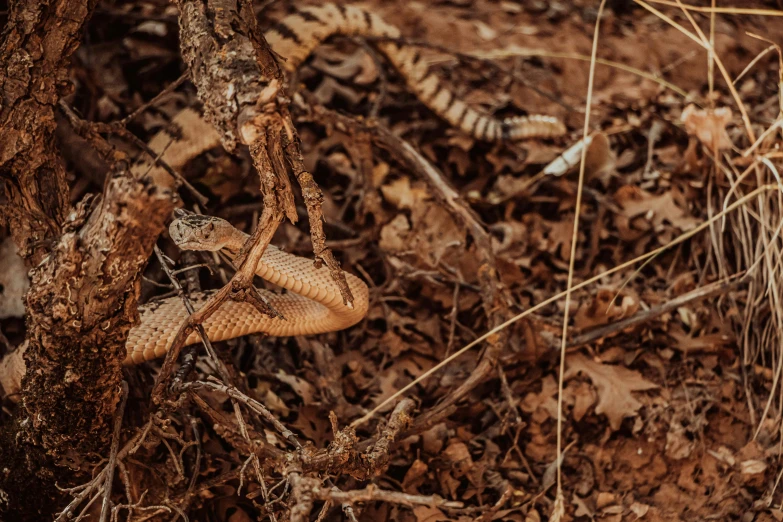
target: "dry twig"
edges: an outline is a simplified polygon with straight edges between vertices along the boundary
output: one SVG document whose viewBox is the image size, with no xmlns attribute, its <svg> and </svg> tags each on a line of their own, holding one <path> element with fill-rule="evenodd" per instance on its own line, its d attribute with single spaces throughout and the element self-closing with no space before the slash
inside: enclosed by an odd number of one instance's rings
<svg viewBox="0 0 783 522">
<path fill-rule="evenodd" d="M 493 327 L 501 324 L 508 319 L 508 311 L 512 302 L 504 285 L 499 281 L 489 235 L 466 203 L 435 168 L 409 144 L 393 134 L 383 126 L 371 124 L 366 126 L 354 119 L 331 110 L 311 101 L 309 109 L 314 118 L 323 124 L 336 125 L 354 136 L 368 133 L 377 145 L 387 150 L 408 169 L 428 183 L 445 209 L 467 229 L 474 239 L 480 263 L 479 274 L 479 287 L 485 312 Z M 460 386 L 447 395 L 438 405 L 421 415 L 406 434 L 419 433 L 438 423 L 452 412 L 458 402 L 464 398 L 480 383 L 492 375 L 499 355 L 506 345 L 508 332 L 501 331 L 492 339 L 474 371 Z M 367 419 L 363 417 L 352 424 L 356 426 Z"/>
</svg>

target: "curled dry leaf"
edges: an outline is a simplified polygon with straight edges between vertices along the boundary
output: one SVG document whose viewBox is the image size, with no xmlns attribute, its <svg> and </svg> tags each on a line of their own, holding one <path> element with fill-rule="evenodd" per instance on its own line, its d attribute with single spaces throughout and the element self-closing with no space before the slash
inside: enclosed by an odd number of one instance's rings
<svg viewBox="0 0 783 522">
<path fill-rule="evenodd" d="M 460 267 L 463 274 L 472 274 L 474 270 L 470 257 L 458 254 L 463 251 L 465 243 L 465 233 L 460 224 L 455 221 L 452 215 L 441 206 L 431 204 L 431 196 L 424 182 L 412 182 L 407 176 L 388 182 L 381 186 L 381 191 L 385 200 L 400 210 L 410 211 L 410 220 L 403 214 L 398 214 L 382 228 L 379 243 L 384 250 L 400 254 L 415 254 L 418 260 L 428 268 L 438 266 L 446 257 L 451 266 Z"/>
<path fill-rule="evenodd" d="M 666 435 L 666 444 L 665 449 L 667 457 L 673 460 L 681 460 L 690 456 L 696 445 L 695 441 L 688 437 L 684 426 L 679 422 L 673 422 L 669 430 Z"/>
<path fill-rule="evenodd" d="M 580 421 L 595 402 L 597 397 L 594 389 L 586 382 L 581 382 L 575 385 L 572 383 L 566 388 L 565 393 L 569 394 L 574 398 L 573 401 L 572 416 L 576 421 Z"/>
<path fill-rule="evenodd" d="M 766 473 L 768 466 L 763 460 L 755 459 L 742 461 L 740 464 L 741 478 L 744 485 L 753 488 L 763 488 L 766 478 Z"/>
<path fill-rule="evenodd" d="M 359 104 L 362 99 L 362 95 L 351 88 L 342 84 L 332 77 L 326 76 L 319 85 L 313 92 L 313 96 L 321 103 L 326 104 L 331 103 L 334 98 L 343 98 L 352 104 Z"/>
<path fill-rule="evenodd" d="M 424 484 L 428 479 L 427 475 L 429 470 L 427 464 L 420 459 L 416 459 L 405 474 L 402 484 L 403 491 L 414 494 L 418 493 L 418 487 Z"/>
<path fill-rule="evenodd" d="M 361 85 L 367 85 L 372 83 L 377 80 L 379 73 L 377 65 L 371 56 L 362 49 L 358 49 L 349 55 L 343 57 L 335 63 L 334 60 L 327 60 L 321 56 L 316 57 L 313 61 L 312 66 L 317 69 L 331 76 L 344 80 L 351 80 L 355 83 Z M 330 53 L 334 55 L 338 53 Z"/>
<path fill-rule="evenodd" d="M 574 325 L 577 330 L 582 330 L 611 323 L 630 316 L 636 313 L 639 308 L 639 301 L 637 297 L 630 295 L 623 295 L 622 293 L 615 298 L 616 291 L 608 288 L 604 288 L 599 290 L 592 300 L 582 303 L 574 317 Z"/>
<path fill-rule="evenodd" d="M 483 40 L 492 41 L 496 39 L 498 35 L 497 31 L 489 26 L 483 22 L 478 20 L 474 21 L 478 34 Z"/>
<path fill-rule="evenodd" d="M 748 460 L 744 461 L 740 464 L 741 470 L 743 474 L 752 475 L 762 473 L 767 469 L 767 465 L 764 461 L 758 460 Z"/>
<path fill-rule="evenodd" d="M 528 393 L 524 398 L 520 405 L 521 409 L 525 412 L 532 413 L 540 408 L 547 412 L 551 418 L 557 417 L 557 402 L 555 398 L 558 388 L 557 383 L 552 375 L 546 375 L 542 381 L 542 389 L 540 393 Z"/>
<path fill-rule="evenodd" d="M 672 348 L 687 353 L 719 353 L 726 347 L 731 345 L 735 340 L 733 335 L 721 333 L 720 332 L 693 337 L 684 332 L 681 328 L 673 328 L 668 333 L 676 342 L 671 345 Z"/>
<path fill-rule="evenodd" d="M 300 377 L 288 374 L 281 369 L 280 368 L 276 374 L 278 380 L 289 385 L 295 393 L 301 397 L 305 404 L 311 404 L 315 402 L 316 390 L 314 386 Z"/>
<path fill-rule="evenodd" d="M 417 506 L 412 509 L 417 522 L 448 522 L 451 518 L 445 514 L 438 508 L 427 506 Z"/>
<path fill-rule="evenodd" d="M 450 465 L 452 473 L 455 477 L 462 477 L 471 469 L 473 462 L 468 448 L 466 444 L 458 440 L 452 440 L 446 448 L 441 454 L 441 458 Z"/>
<path fill-rule="evenodd" d="M 634 513 L 639 519 L 645 516 L 651 507 L 647 504 L 639 503 L 640 502 L 635 502 L 629 507 L 630 511 Z"/>
<path fill-rule="evenodd" d="M 402 214 L 398 214 L 394 219 L 382 228 L 380 234 L 379 247 L 385 251 L 394 252 L 404 252 L 407 247 L 406 240 L 410 230 L 410 225 L 406 216 Z"/>
<path fill-rule="evenodd" d="M 399 209 L 412 209 L 417 205 L 422 204 L 430 199 L 429 193 L 425 184 L 421 182 L 417 182 L 411 183 L 410 177 L 402 177 L 386 184 L 381 187 L 381 191 L 385 199 Z"/>
<path fill-rule="evenodd" d="M 682 113 L 682 120 L 688 133 L 694 136 L 714 153 L 724 149 L 731 149 L 732 143 L 726 131 L 726 126 L 731 122 L 732 116 L 732 112 L 730 108 L 726 107 L 715 109 L 698 109 L 693 105 L 689 105 Z"/>
<path fill-rule="evenodd" d="M 616 156 L 610 146 L 607 136 L 601 132 L 578 141 L 545 167 L 542 173 L 546 175 L 561 176 L 578 166 L 581 159 L 583 149 L 587 147 L 585 159 L 585 173 L 589 179 L 598 178 L 604 181 L 614 171 Z"/>
<path fill-rule="evenodd" d="M 579 517 L 589 517 L 590 519 L 594 519 L 595 514 L 593 510 L 588 506 L 584 500 L 580 498 L 575 494 L 572 499 L 572 503 L 575 507 L 574 516 Z"/>
</svg>

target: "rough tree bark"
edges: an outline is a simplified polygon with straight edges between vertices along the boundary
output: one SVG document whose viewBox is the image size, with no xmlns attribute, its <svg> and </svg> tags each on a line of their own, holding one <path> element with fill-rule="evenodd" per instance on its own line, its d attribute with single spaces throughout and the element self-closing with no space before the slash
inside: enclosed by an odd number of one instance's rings
<svg viewBox="0 0 783 522">
<path fill-rule="evenodd" d="M 12 520 L 41 519 L 41 508 L 55 509 L 58 504 L 41 500 L 56 496 L 52 484 L 67 485 L 68 474 L 59 472 L 55 462 L 89 470 L 86 454 L 104 451 L 111 435 L 111 420 L 120 396 L 121 369 L 128 331 L 137 318 L 136 301 L 139 275 L 177 200 L 173 187 L 157 184 L 145 173 L 127 170 L 127 161 L 107 157 L 114 166 L 101 195 L 70 208 L 64 165 L 54 142 L 54 105 L 70 89 L 67 79 L 69 57 L 78 44 L 80 32 L 97 0 L 23 0 L 11 6 L 9 23 L 0 43 L 0 87 L 4 88 L 0 110 L 0 166 L 5 198 L 2 215 L 31 271 L 32 285 L 27 297 L 27 369 L 22 388 L 22 401 L 15 424 L 0 443 L 0 511 L 4 501 L 13 508 Z M 309 215 L 315 257 L 334 277 L 347 303 L 353 300 L 338 264 L 325 242 L 321 209 L 322 195 L 305 166 L 290 116 L 280 69 L 258 30 L 250 0 L 179 0 L 182 53 L 210 120 L 220 132 L 227 150 L 246 144 L 261 178 L 264 211 L 252 239 L 240 255 L 239 268 L 231 283 L 212 297 L 191 320 L 251 287 L 254 268 L 277 225 L 285 218 L 297 219 L 288 173 L 289 169 L 299 183 Z M 363 456 L 356 453 L 354 432 L 345 428 L 346 447 L 322 452 L 327 471 L 333 463 L 355 461 L 353 476 L 368 478 L 387 466 L 389 447 L 410 424 L 411 400 L 402 402 L 382 439 Z M 166 385 L 178 350 L 171 349 L 152 395 L 161 404 L 171 389 Z M 293 481 L 305 470 L 289 469 Z M 317 497 L 318 489 L 303 494 Z M 379 494 L 366 491 L 365 499 Z"/>
<path fill-rule="evenodd" d="M 68 192 L 63 163 L 53 144 L 55 124 L 53 107 L 60 98 L 71 90 L 68 74 L 69 58 L 78 45 L 82 28 L 98 0 L 53 1 L 11 1 L 8 21 L 0 41 L 0 152 L 0 166 L 6 198 L 3 214 L 21 254 L 31 267 L 40 263 L 59 234 L 69 209 Z"/>
<path fill-rule="evenodd" d="M 175 196 L 169 188 L 157 187 L 144 175 L 134 176 L 119 161 L 101 196 L 70 209 L 64 165 L 54 141 L 54 104 L 72 89 L 67 77 L 70 57 L 79 44 L 82 29 L 98 0 L 21 0 L 10 5 L 9 20 L 0 40 L 0 174 L 5 198 L 0 216 L 10 227 L 13 238 L 32 273 L 32 285 L 27 297 L 27 373 L 23 382 L 22 399 L 16 421 L 0 442 L 0 487 L 8 507 L 18 513 L 14 520 L 47 508 L 43 499 L 55 496 L 52 483 L 65 477 L 52 463 L 64 459 L 77 469 L 87 452 L 103 449 L 110 437 L 111 417 L 118 400 L 127 333 L 136 317 L 135 286 L 154 244 L 174 206 Z"/>
</svg>

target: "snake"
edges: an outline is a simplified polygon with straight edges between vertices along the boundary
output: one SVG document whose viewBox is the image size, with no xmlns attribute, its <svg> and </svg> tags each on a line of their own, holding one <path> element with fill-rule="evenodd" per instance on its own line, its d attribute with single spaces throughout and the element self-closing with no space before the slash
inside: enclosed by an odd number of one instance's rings
<svg viewBox="0 0 783 522">
<path fill-rule="evenodd" d="M 553 138 L 566 133 L 564 124 L 552 116 L 532 115 L 498 119 L 470 106 L 444 85 L 438 75 L 430 71 L 427 63 L 415 46 L 398 43 L 402 32 L 371 11 L 358 6 L 326 3 L 319 5 L 299 6 L 263 34 L 274 53 L 283 58 L 282 67 L 292 74 L 323 41 L 335 35 L 374 37 L 373 44 L 392 64 L 418 99 L 437 115 L 454 127 L 482 141 L 513 141 L 532 138 Z M 327 270 L 317 268 L 312 260 L 287 253 L 270 244 L 259 262 L 256 272 L 258 276 L 286 290 L 284 295 L 260 289 L 263 296 L 284 318 L 270 317 L 260 312 L 249 303 L 228 301 L 202 325 L 211 341 L 220 341 L 255 333 L 277 336 L 311 335 L 345 329 L 361 321 L 368 311 L 368 287 L 357 277 L 345 271 L 345 278 L 354 297 L 353 307 L 344 302 L 339 289 Z M 131 329 L 126 345 L 127 351 L 126 365 L 141 363 L 164 355 L 188 314 L 181 301 L 175 297 L 140 306 L 140 324 Z M 185 108 L 171 120 L 178 132 L 163 129 L 150 140 L 149 147 L 173 168 L 178 169 L 207 150 L 219 146 L 220 137 L 214 128 L 193 109 Z M 181 214 L 169 227 L 170 236 L 180 248 L 196 250 L 222 250 L 233 258 L 248 237 L 226 221 L 216 217 Z M 135 164 L 134 169 L 150 171 L 155 176 L 165 176 L 160 167 L 148 160 Z M 208 294 L 194 295 L 194 306 L 198 307 L 206 301 Z M 186 345 L 200 341 L 195 331 L 187 338 Z"/>
<path fill-rule="evenodd" d="M 343 272 L 353 299 L 352 303 L 345 302 L 339 288 L 326 268 L 316 268 L 312 260 L 283 251 L 269 244 L 256 267 L 255 275 L 289 292 L 282 294 L 258 288 L 261 297 L 281 316 L 273 317 L 261 312 L 251 304 L 241 301 L 227 301 L 201 325 L 211 341 L 221 341 L 255 333 L 278 337 L 318 334 L 345 329 L 359 322 L 367 313 L 369 305 L 369 289 L 363 281 L 351 273 Z M 136 364 L 165 355 L 177 334 L 179 325 L 188 319 L 189 314 L 180 298 L 166 298 L 140 307 L 140 324 L 131 329 L 126 345 L 128 352 L 125 365 Z M 182 250 L 223 251 L 233 260 L 249 237 L 222 218 L 175 211 L 176 218 L 169 227 L 169 235 Z M 210 295 L 209 291 L 194 294 L 192 301 L 195 308 L 199 308 Z M 196 331 L 185 340 L 185 345 L 197 343 L 201 338 Z"/>
<path fill-rule="evenodd" d="M 537 138 L 555 138 L 566 133 L 565 125 L 555 117 L 540 115 L 517 116 L 499 119 L 467 104 L 430 69 L 418 46 L 404 43 L 399 29 L 371 11 L 360 6 L 325 3 L 297 7 L 264 33 L 265 40 L 281 59 L 281 67 L 292 75 L 323 41 L 335 35 L 365 37 L 391 63 L 414 95 L 435 114 L 457 129 L 481 141 L 500 142 Z M 368 287 L 358 277 L 346 272 L 345 278 L 354 297 L 353 306 L 343 302 L 341 293 L 327 270 L 317 268 L 312 260 L 289 254 L 269 244 L 257 267 L 257 275 L 286 290 L 284 294 L 259 291 L 283 317 L 269 317 L 248 303 L 232 301 L 225 302 L 203 325 L 211 341 L 225 340 L 254 333 L 276 336 L 312 335 L 345 329 L 361 321 L 368 311 Z M 168 350 L 180 326 L 189 316 L 180 298 L 167 298 L 139 306 L 140 322 L 129 331 L 125 365 L 138 364 L 164 355 Z M 195 109 L 185 107 L 173 117 L 169 125 L 151 138 L 147 144 L 164 163 L 179 171 L 192 160 L 209 150 L 220 146 L 220 134 Z M 245 234 L 221 218 L 201 216 L 176 219 L 169 228 L 170 235 L 181 247 L 198 250 L 223 250 L 230 256 L 236 255 L 246 238 Z M 22 350 L 16 350 L 0 362 L 0 382 L 5 374 L 17 385 L 25 371 Z M 163 184 L 170 183 L 171 177 L 156 161 L 146 158 L 136 162 L 131 168 L 135 175 L 147 175 Z M 192 296 L 197 309 L 209 296 L 209 292 Z M 186 344 L 199 342 L 198 334 L 188 336 Z M 7 389 L 14 389 L 4 382 Z"/>
</svg>

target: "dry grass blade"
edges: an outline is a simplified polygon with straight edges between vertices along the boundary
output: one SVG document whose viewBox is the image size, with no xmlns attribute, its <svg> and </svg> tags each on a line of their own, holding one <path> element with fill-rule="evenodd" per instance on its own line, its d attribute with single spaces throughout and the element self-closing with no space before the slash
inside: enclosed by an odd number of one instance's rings
<svg viewBox="0 0 783 522">
<path fill-rule="evenodd" d="M 0 52 L 0 81 L 8 91 L 0 108 L 3 178 L 0 209 L 0 265 L 11 242 L 22 270 L 0 271 L 0 361 L 30 361 L 18 403 L 0 396 L 0 520 L 189 520 L 205 518 L 302 522 L 350 520 L 572 520 L 620 513 L 641 519 L 777 519 L 783 499 L 777 468 L 783 407 L 783 71 L 781 1 L 667 0 L 560 2 L 385 2 L 374 0 L 261 2 L 249 0 L 182 0 L 101 6 L 96 0 L 31 0 L 9 3 Z M 225 245 L 224 255 L 178 253 L 182 221 L 164 233 L 176 206 L 198 207 L 253 238 Z M 353 275 L 364 280 L 355 323 L 326 331 L 331 307 L 352 303 Z M 203 248 L 225 239 L 216 221 L 200 217 L 187 229 Z M 273 241 L 277 250 L 309 259 L 285 274 L 260 258 Z M 164 343 L 134 339 L 167 305 L 182 311 L 152 326 Z M 255 288 L 257 262 L 270 267 L 275 288 Z M 146 356 L 121 369 L 120 357 L 139 347 Z M 309 308 L 295 318 L 279 301 Z M 173 342 L 167 361 L 149 360 Z M 17 300 L 12 317 L 5 317 L 7 296 Z M 274 324 L 255 327 L 259 310 Z M 299 330 L 305 316 L 320 324 Z"/>
<path fill-rule="evenodd" d="M 461 348 L 445 359 L 425 372 L 408 384 L 380 403 L 365 415 L 351 423 L 352 428 L 358 426 L 373 418 L 375 414 L 425 380 L 474 347 L 488 339 L 495 334 L 535 312 L 565 297 L 565 290 L 520 313 Z M 760 195 L 770 192 L 780 190 L 777 184 L 766 184 L 745 195 L 708 220 L 689 231 L 682 234 L 666 244 L 649 252 L 614 267 L 578 284 L 573 286 L 572 291 L 584 288 L 601 280 L 610 275 L 626 269 L 657 255 L 689 239 Z"/>
<path fill-rule="evenodd" d="M 668 6 L 681 7 L 689 11 L 704 13 L 740 15 L 753 15 L 779 17 L 783 16 L 783 11 L 779 10 L 750 8 L 732 7 L 707 7 L 685 4 L 672 0 L 647 0 L 651 3 Z"/>
<path fill-rule="evenodd" d="M 671 25 L 709 52 L 712 56 L 722 75 L 741 113 L 747 135 L 751 143 L 756 140 L 755 133 L 752 128 L 746 107 L 742 101 L 726 68 L 710 43 L 688 11 L 683 9 L 686 16 L 692 24 L 699 35 L 698 37 L 668 16 L 641 0 L 634 0 L 635 3 L 646 9 Z M 677 0 L 678 5 L 682 4 Z"/>
<path fill-rule="evenodd" d="M 508 48 L 484 52 L 475 52 L 470 54 L 478 58 L 494 60 L 517 56 L 526 57 L 533 57 L 574 60 L 591 63 L 591 57 L 576 53 L 551 51 L 542 49 L 532 49 L 511 47 Z M 637 76 L 656 83 L 676 93 L 685 99 L 690 101 L 692 97 L 689 93 L 675 84 L 666 80 L 655 74 L 615 61 L 600 58 L 596 58 L 593 63 L 614 68 Z"/>
<path fill-rule="evenodd" d="M 583 147 L 580 160 L 578 181 L 570 250 L 561 336 L 557 412 L 557 497 L 562 499 L 562 434 L 563 412 L 563 392 L 570 306 L 579 229 L 582 195 L 584 186 L 587 151 L 587 147 Z M 590 129 L 590 109 L 592 101 L 595 73 L 595 61 L 597 53 L 601 17 L 607 0 L 602 0 L 599 7 L 594 30 L 592 46 L 590 68 L 585 106 L 585 115 L 582 140 L 586 140 Z"/>
</svg>

